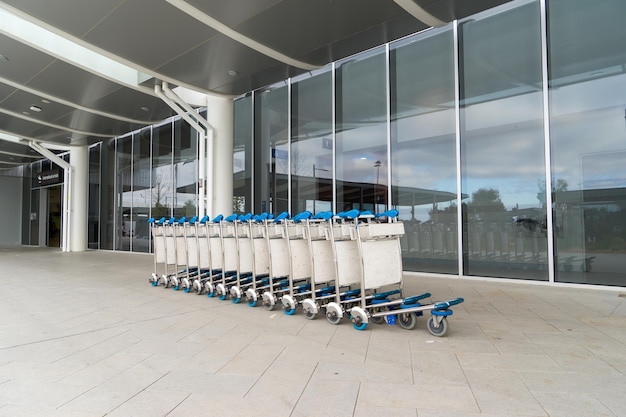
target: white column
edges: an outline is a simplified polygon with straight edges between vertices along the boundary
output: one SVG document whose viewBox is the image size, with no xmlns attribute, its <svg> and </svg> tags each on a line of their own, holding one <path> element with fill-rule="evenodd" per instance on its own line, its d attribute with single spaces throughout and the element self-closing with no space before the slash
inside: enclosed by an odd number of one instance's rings
<svg viewBox="0 0 626 417">
<path fill-rule="evenodd" d="M 214 216 L 218 214 L 228 215 L 233 212 L 233 144 L 234 104 L 232 99 L 212 96 L 207 96 L 207 121 L 214 127 L 213 140 L 213 159 L 208 161 L 207 179 L 210 180 L 212 171 L 212 187 L 208 184 L 208 189 L 214 192 L 206 197 L 211 201 L 207 206 L 207 210 L 213 210 L 207 214 Z"/>
<path fill-rule="evenodd" d="M 70 152 L 70 163 L 73 169 L 72 176 L 72 187 L 70 195 L 70 201 L 64 204 L 70 204 L 71 215 L 70 240 L 70 249 L 73 253 L 87 250 L 88 232 L 88 184 L 89 178 L 88 151 L 88 147 L 83 146 L 81 147 L 71 147 Z"/>
</svg>

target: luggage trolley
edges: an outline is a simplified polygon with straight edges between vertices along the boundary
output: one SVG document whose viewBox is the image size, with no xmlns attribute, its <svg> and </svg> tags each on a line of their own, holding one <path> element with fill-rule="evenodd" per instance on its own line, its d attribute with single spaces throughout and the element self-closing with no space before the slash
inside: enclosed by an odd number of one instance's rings
<svg viewBox="0 0 626 417">
<path fill-rule="evenodd" d="M 334 287 L 321 287 L 322 284 L 326 283 L 333 278 L 334 274 L 329 274 L 332 267 L 331 257 L 323 256 L 324 246 L 320 246 L 320 236 L 324 237 L 322 242 L 327 242 L 323 229 L 324 223 L 319 223 L 320 218 L 315 219 L 312 227 L 311 222 L 311 215 L 310 211 L 304 211 L 284 223 L 285 233 L 290 262 L 290 271 L 288 292 L 281 297 L 282 310 L 288 315 L 293 315 L 298 305 L 302 303 L 305 316 L 310 319 L 315 317 L 316 311 L 314 307 L 316 298 L 320 300 L 330 292 L 334 291 Z M 316 264 L 313 259 L 321 261 Z M 331 268 L 323 268 L 330 264 Z M 313 252 L 317 250 L 317 255 Z"/>
<path fill-rule="evenodd" d="M 252 279 L 251 284 L 245 290 L 245 296 L 247 304 L 251 307 L 255 307 L 261 295 L 261 291 L 271 288 L 269 252 L 268 242 L 265 238 L 265 222 L 271 217 L 266 213 L 254 216 L 247 222 L 248 230 L 248 237 L 250 240 L 251 249 Z M 240 293 L 237 293 L 233 296 L 238 297 Z M 231 297 L 233 295 L 231 288 Z"/>
<path fill-rule="evenodd" d="M 197 278 L 200 272 L 197 233 L 197 216 L 187 219 L 184 217 L 179 220 L 178 224 L 175 228 L 177 257 L 179 266 L 184 266 L 182 273 L 180 278 L 175 276 L 171 277 L 171 282 L 174 290 L 178 291 L 181 287 L 187 294 L 191 290 L 193 280 Z"/>
<path fill-rule="evenodd" d="M 430 333 L 435 336 L 444 336 L 447 332 L 448 326 L 446 317 L 453 313 L 450 307 L 463 302 L 463 298 L 459 298 L 423 305 L 418 301 L 430 297 L 430 293 L 391 300 L 383 300 L 376 294 L 368 296 L 365 290 L 392 285 L 399 285 L 401 295 L 402 287 L 402 263 L 400 243 L 399 239 L 404 233 L 404 224 L 397 221 L 398 211 L 390 210 L 378 216 L 379 221 L 371 221 L 376 217 L 370 214 L 366 215 L 356 216 L 353 230 L 361 266 L 361 285 L 359 297 L 343 300 L 343 308 L 350 313 L 351 322 L 357 330 L 365 329 L 370 319 L 377 321 L 384 317 L 390 325 L 397 321 L 400 326 L 408 330 L 413 329 L 417 322 L 417 316 L 428 310 L 432 313 L 427 323 L 427 327 Z M 387 218 L 386 223 L 379 220 L 383 218 Z M 334 312 L 337 313 L 337 306 L 333 306 Z"/>
<path fill-rule="evenodd" d="M 205 272 L 201 278 L 194 283 L 194 286 L 198 285 L 201 286 L 205 294 L 210 298 L 215 296 L 215 291 L 217 283 L 222 279 L 224 257 L 222 252 L 221 223 L 224 216 L 220 214 L 213 219 L 203 224 L 204 232 L 208 249 L 209 270 Z"/>
<path fill-rule="evenodd" d="M 226 300 L 230 292 L 230 287 L 236 284 L 242 277 L 247 278 L 250 274 L 239 274 L 239 246 L 238 238 L 236 234 L 237 220 L 240 217 L 236 214 L 232 214 L 219 222 L 219 233 L 221 244 L 222 267 L 221 276 L 217 281 L 219 281 L 215 286 L 215 292 L 220 300 Z"/>
<path fill-rule="evenodd" d="M 172 265 L 174 269 L 173 275 L 177 274 L 176 245 L 174 230 L 174 225 L 176 221 L 175 217 L 170 217 L 170 219 L 163 222 L 162 236 L 164 243 L 163 247 L 164 253 L 164 267 L 165 273 L 159 276 L 157 282 L 152 286 L 156 286 L 160 285 L 166 288 L 170 286 L 170 276 L 172 275 L 169 271 Z"/>
<path fill-rule="evenodd" d="M 148 222 L 150 226 L 154 250 L 154 271 L 149 278 L 149 283 L 153 286 L 157 286 L 159 282 L 158 264 L 162 264 L 165 266 L 166 262 L 165 245 L 164 224 L 166 219 L 163 217 L 157 221 L 155 218 L 150 218 Z"/>
<path fill-rule="evenodd" d="M 239 303 L 249 288 L 254 288 L 258 285 L 261 286 L 265 284 L 269 275 L 269 268 L 267 260 L 263 262 L 261 253 L 255 255 L 255 240 L 252 234 L 254 230 L 252 227 L 253 221 L 253 217 L 251 213 L 239 216 L 233 223 L 237 257 L 236 279 L 231 284 L 228 289 L 232 303 Z M 257 250 L 262 249 L 257 246 Z"/>
<path fill-rule="evenodd" d="M 279 299 L 284 293 L 288 291 L 290 269 L 289 260 L 289 256 L 283 223 L 289 218 L 289 212 L 282 212 L 273 219 L 267 218 L 263 224 L 263 230 L 264 236 L 268 250 L 269 268 L 269 272 L 268 283 L 263 292 L 261 297 L 263 306 L 268 310 L 273 310 Z"/>
<path fill-rule="evenodd" d="M 308 319 L 312 319 L 316 318 L 322 306 L 335 299 L 336 286 L 328 284 L 336 283 L 336 270 L 334 260 L 333 249 L 329 229 L 332 225 L 333 212 L 328 211 L 318 213 L 311 218 L 306 220 L 307 235 L 311 264 L 311 278 L 310 282 L 311 288 L 307 298 L 301 301 L 302 309 L 304 316 Z M 319 289 L 317 286 L 325 285 Z"/>
<path fill-rule="evenodd" d="M 185 287 L 185 292 L 193 292 L 199 295 L 204 292 L 204 281 L 208 279 L 212 273 L 210 260 L 209 239 L 206 225 L 210 220 L 209 216 L 205 215 L 195 223 L 195 242 L 197 253 L 198 269 L 198 273 L 191 279 L 190 288 Z"/>
<path fill-rule="evenodd" d="M 188 284 L 192 273 L 189 268 L 189 261 L 187 231 L 188 219 L 184 216 L 173 223 L 174 246 L 175 254 L 175 261 L 176 269 L 178 272 L 169 276 L 169 283 L 165 287 L 172 286 L 173 290 L 178 290 L 183 281 Z"/>
</svg>

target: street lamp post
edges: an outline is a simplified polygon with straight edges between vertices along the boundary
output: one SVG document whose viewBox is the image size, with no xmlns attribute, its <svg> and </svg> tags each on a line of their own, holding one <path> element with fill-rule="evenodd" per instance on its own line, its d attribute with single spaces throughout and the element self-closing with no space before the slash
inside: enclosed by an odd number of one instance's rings
<svg viewBox="0 0 626 417">
<path fill-rule="evenodd" d="M 378 213 L 378 190 L 379 180 L 380 168 L 382 164 L 380 160 L 376 160 L 378 161 L 375 161 L 374 166 L 377 170 L 376 183 L 374 189 L 374 197 L 375 213 Z"/>
</svg>

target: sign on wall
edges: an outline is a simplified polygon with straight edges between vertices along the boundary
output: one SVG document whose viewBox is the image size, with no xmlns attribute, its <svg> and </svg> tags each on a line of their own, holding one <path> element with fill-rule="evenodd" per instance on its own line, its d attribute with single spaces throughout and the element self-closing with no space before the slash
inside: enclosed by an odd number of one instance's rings
<svg viewBox="0 0 626 417">
<path fill-rule="evenodd" d="M 56 168 L 54 169 L 40 172 L 37 176 L 38 184 L 44 186 L 58 184 L 63 182 L 63 177 L 61 174 L 61 168 Z"/>
</svg>

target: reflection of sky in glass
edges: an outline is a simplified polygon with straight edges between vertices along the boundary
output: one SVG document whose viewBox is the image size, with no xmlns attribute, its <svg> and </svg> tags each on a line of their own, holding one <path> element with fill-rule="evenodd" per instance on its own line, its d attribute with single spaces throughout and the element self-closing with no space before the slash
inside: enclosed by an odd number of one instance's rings
<svg viewBox="0 0 626 417">
<path fill-rule="evenodd" d="M 626 187 L 626 177 L 623 153 L 626 148 L 626 123 L 624 111 L 626 104 L 626 75 L 613 76 L 561 87 L 551 91 L 551 101 L 553 114 L 551 128 L 551 137 L 553 145 L 553 178 L 567 180 L 568 190 L 621 187 Z"/>
</svg>

